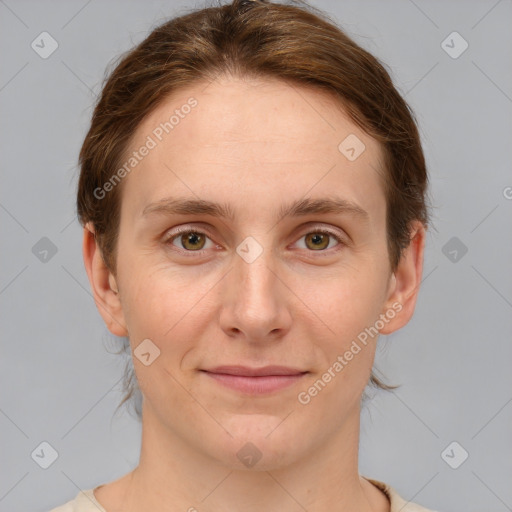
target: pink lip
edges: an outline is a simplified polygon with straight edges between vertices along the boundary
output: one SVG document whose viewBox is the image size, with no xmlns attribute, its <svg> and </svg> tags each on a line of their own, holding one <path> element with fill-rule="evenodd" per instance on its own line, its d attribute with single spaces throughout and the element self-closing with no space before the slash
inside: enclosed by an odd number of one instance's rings
<svg viewBox="0 0 512 512">
<path fill-rule="evenodd" d="M 221 366 L 208 370 L 201 370 L 207 375 L 226 387 L 250 394 L 262 394 L 283 389 L 291 385 L 302 378 L 307 372 L 297 369 L 280 366 L 269 366 L 259 369 L 240 366 Z"/>
</svg>

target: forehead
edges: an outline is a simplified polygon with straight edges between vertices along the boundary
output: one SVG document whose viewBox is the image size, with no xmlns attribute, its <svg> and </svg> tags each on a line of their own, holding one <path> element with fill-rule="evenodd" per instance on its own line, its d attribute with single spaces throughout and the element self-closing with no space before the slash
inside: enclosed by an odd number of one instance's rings
<svg viewBox="0 0 512 512">
<path fill-rule="evenodd" d="M 239 79 L 223 77 L 211 83 L 204 82 L 176 91 L 158 106 L 137 128 L 126 156 L 144 146 L 151 147 L 124 181 L 123 204 L 127 199 L 133 209 L 140 213 L 148 203 L 173 195 L 188 196 L 247 205 L 258 202 L 264 208 L 265 200 L 279 201 L 284 195 L 296 197 L 322 195 L 336 191 L 347 199 L 364 205 L 376 215 L 385 207 L 381 176 L 381 146 L 352 122 L 335 99 L 324 92 L 272 79 Z"/>
</svg>

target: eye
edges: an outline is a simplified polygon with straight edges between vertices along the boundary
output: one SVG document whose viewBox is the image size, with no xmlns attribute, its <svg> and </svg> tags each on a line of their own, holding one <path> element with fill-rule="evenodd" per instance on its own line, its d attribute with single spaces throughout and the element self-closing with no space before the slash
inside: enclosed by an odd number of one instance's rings
<svg viewBox="0 0 512 512">
<path fill-rule="evenodd" d="M 207 240 L 213 243 L 209 238 L 207 234 L 200 230 L 180 229 L 178 232 L 167 238 L 166 243 L 170 243 L 174 246 L 176 246 L 185 251 L 190 252 L 201 252 L 205 247 Z M 175 244 L 176 240 L 180 245 Z M 207 250 L 210 247 L 206 247 Z"/>
<path fill-rule="evenodd" d="M 178 228 L 175 232 L 166 238 L 165 243 L 179 248 L 181 251 L 190 253 L 195 252 L 201 254 L 206 250 L 215 246 L 206 232 L 196 229 Z M 300 248 L 310 249 L 310 251 L 321 252 L 333 248 L 331 242 L 336 241 L 340 247 L 345 245 L 343 239 L 336 233 L 320 228 L 309 232 L 301 237 L 299 240 L 305 239 L 305 246 Z M 211 246 L 207 246 L 209 240 Z"/>
<path fill-rule="evenodd" d="M 323 251 L 332 248 L 330 242 L 333 239 L 338 242 L 338 245 L 345 245 L 341 237 L 335 233 L 322 229 L 317 229 L 313 231 L 311 231 L 302 237 L 300 238 L 305 240 L 305 248 L 314 251 Z"/>
</svg>

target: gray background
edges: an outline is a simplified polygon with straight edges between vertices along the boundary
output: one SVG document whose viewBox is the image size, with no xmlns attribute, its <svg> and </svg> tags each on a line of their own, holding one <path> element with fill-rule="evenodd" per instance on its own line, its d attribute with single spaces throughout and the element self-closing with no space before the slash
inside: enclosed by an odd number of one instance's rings
<svg viewBox="0 0 512 512">
<path fill-rule="evenodd" d="M 380 339 L 376 365 L 392 383 L 403 384 L 394 394 L 376 393 L 362 413 L 360 473 L 390 483 L 406 498 L 441 511 L 512 511 L 512 379 L 511 364 L 512 252 L 512 149 L 512 3 L 508 1 L 317 1 L 312 4 L 327 11 L 358 42 L 385 62 L 397 85 L 417 114 L 431 176 L 434 229 L 428 235 L 423 283 L 414 319 L 400 332 Z M 45 511 L 75 497 L 79 491 L 113 480 L 131 470 L 138 463 L 140 424 L 124 410 L 112 416 L 120 398 L 124 358 L 112 353 L 121 344 L 105 329 L 91 297 L 81 255 L 81 231 L 75 217 L 76 158 L 90 119 L 93 101 L 110 60 L 144 38 L 154 25 L 189 8 L 205 6 L 202 2 L 143 1 L 0 1 L 1 64 L 0 68 L 1 158 L 0 223 L 2 250 L 0 277 L 1 332 L 2 336 L 0 419 L 1 439 L 0 512 Z M 42 469 L 30 456 L 43 440 L 49 442 L 60 455 L 48 469 Z M 60 46 L 48 59 L 42 59 L 30 46 L 42 31 L 48 31 Z M 440 454 L 455 440 L 470 454 L 458 469 L 452 469 Z M 440 44 L 455 30 L 470 44 L 458 58 L 452 58 Z M 42 238 L 49 238 L 58 252 L 41 253 L 47 243 Z M 461 459 L 460 447 L 450 453 L 452 465 Z M 462 40 L 447 41 L 454 51 L 461 49 Z"/>
</svg>

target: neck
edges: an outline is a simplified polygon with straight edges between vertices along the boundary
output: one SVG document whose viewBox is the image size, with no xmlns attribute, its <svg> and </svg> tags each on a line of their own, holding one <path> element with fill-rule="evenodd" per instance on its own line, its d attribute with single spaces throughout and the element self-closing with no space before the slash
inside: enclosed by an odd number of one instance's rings
<svg viewBox="0 0 512 512">
<path fill-rule="evenodd" d="M 320 512 L 325 510 L 369 512 L 389 512 L 389 503 L 385 495 L 358 474 L 359 410 L 355 411 L 338 431 L 331 434 L 330 438 L 321 440 L 292 463 L 284 466 L 277 463 L 265 468 L 240 469 L 231 467 L 192 446 L 160 423 L 152 408 L 145 403 L 143 413 L 141 454 L 139 464 L 134 471 L 123 478 L 122 492 L 116 492 L 123 504 L 119 510 L 130 512 L 147 509 L 157 512 L 173 510 L 208 512 L 219 512 L 243 509 L 248 512 L 267 510 Z M 112 506 L 107 512 L 116 512 Z"/>
</svg>

